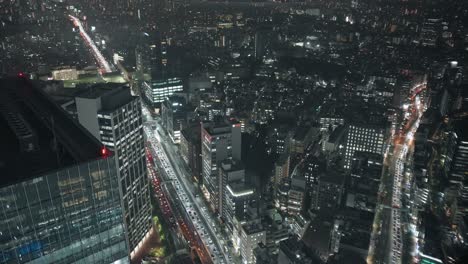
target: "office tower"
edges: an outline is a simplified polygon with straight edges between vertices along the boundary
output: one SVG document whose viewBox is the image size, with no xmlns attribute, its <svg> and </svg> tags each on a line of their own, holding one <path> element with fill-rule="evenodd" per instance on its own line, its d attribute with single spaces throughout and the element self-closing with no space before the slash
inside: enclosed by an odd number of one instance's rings
<svg viewBox="0 0 468 264">
<path fill-rule="evenodd" d="M 162 107 L 161 115 L 162 119 L 162 126 L 167 132 L 173 143 L 180 143 L 181 131 L 185 125 L 186 121 L 187 113 L 187 108 L 185 98 L 180 96 L 170 96 L 163 102 Z"/>
<path fill-rule="evenodd" d="M 174 94 L 174 93 L 183 91 L 183 84 L 181 78 L 168 78 L 162 79 L 155 80 L 148 82 L 143 82 L 143 90 L 146 97 L 150 104 L 155 108 L 156 112 L 159 112 L 159 108 L 161 107 L 161 103 L 168 97 Z"/>
<path fill-rule="evenodd" d="M 369 124 L 351 124 L 349 127 L 348 136 L 346 144 L 344 167 L 349 170 L 353 156 L 356 151 L 363 151 L 378 154 L 383 154 L 385 147 L 385 129 L 381 126 Z"/>
<path fill-rule="evenodd" d="M 125 86 L 111 86 L 104 84 L 93 86 L 85 90 L 75 98 L 78 120 L 92 134 L 111 150 L 115 152 L 115 158 L 118 165 L 118 174 L 119 190 L 123 205 L 125 226 L 130 252 L 134 253 L 148 236 L 152 227 L 151 218 L 151 208 L 149 192 L 149 185 L 147 177 L 142 122 L 142 115 L 139 97 L 131 96 L 129 88 Z"/>
<path fill-rule="evenodd" d="M 100 143 L 87 131 L 75 122 L 59 107 L 52 102 L 40 89 L 27 80 L 0 79 L 0 92 L 0 143 L 2 147 L 0 151 L 0 224 L 0 240 L 1 262 L 9 263 L 128 263 L 128 246 L 125 236 L 124 218 L 119 191 L 118 170 L 114 154 Z"/>
<path fill-rule="evenodd" d="M 219 211 L 222 217 L 231 229 L 232 230 L 233 221 L 234 217 L 241 221 L 245 218 L 245 214 L 248 204 L 253 198 L 254 190 L 245 183 L 245 171 L 240 161 L 227 159 L 221 163 L 219 171 L 219 180 L 220 178 L 219 190 L 220 196 Z"/>
<path fill-rule="evenodd" d="M 223 218 L 225 215 L 224 206 L 225 208 L 225 194 L 227 191 L 227 185 L 232 182 L 245 182 L 245 172 L 244 168 L 240 162 L 232 159 L 228 159 L 221 162 L 218 171 L 218 175 L 219 183 L 218 187 L 219 199 L 218 210 Z"/>
<path fill-rule="evenodd" d="M 234 218 L 238 221 L 244 221 L 246 217 L 247 208 L 250 203 L 254 200 L 254 189 L 248 185 L 244 182 L 239 181 L 235 181 L 227 184 L 224 198 L 223 211 L 223 218 L 225 222 L 227 227 L 232 233 L 234 229 L 235 222 Z"/>
<path fill-rule="evenodd" d="M 240 123 L 233 123 L 221 118 L 219 118 L 213 122 L 205 123 L 201 123 L 202 161 L 202 167 L 203 187 L 204 193 L 211 206 L 214 211 L 218 211 L 222 197 L 220 196 L 219 187 L 220 181 L 218 171 L 221 162 L 227 159 L 241 160 L 241 131 Z"/>
</svg>

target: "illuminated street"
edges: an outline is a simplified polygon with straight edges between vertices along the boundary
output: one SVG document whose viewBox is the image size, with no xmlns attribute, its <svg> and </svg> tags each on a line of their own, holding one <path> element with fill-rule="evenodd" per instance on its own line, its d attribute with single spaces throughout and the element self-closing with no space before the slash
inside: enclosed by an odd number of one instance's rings
<svg viewBox="0 0 468 264">
<path fill-rule="evenodd" d="M 425 84 L 419 84 L 412 89 L 411 104 L 403 115 L 409 116 L 409 119 L 405 119 L 401 125 L 404 129 L 397 132 L 393 136 L 389 150 L 385 155 L 382 184 L 380 188 L 381 192 L 381 201 L 376 210 L 376 217 L 380 222 L 374 223 L 371 245 L 368 258 L 368 262 L 373 263 L 388 263 L 397 264 L 402 263 L 403 250 L 408 250 L 409 245 L 404 245 L 403 234 L 403 226 L 411 224 L 402 221 L 402 214 L 406 213 L 411 209 L 402 207 L 402 201 L 405 194 L 403 190 L 407 187 L 403 184 L 411 181 L 411 173 L 405 173 L 409 158 L 409 151 L 412 147 L 414 134 L 418 128 L 420 120 L 424 111 L 424 107 L 420 100 L 420 94 L 425 88 Z"/>
<path fill-rule="evenodd" d="M 78 27 L 80 35 L 87 46 L 88 46 L 101 69 L 100 73 L 109 73 L 113 71 L 111 66 L 107 61 L 99 50 L 96 46 L 94 42 L 89 36 L 85 30 L 80 20 L 72 15 L 68 15 L 70 19 L 76 27 Z"/>
</svg>

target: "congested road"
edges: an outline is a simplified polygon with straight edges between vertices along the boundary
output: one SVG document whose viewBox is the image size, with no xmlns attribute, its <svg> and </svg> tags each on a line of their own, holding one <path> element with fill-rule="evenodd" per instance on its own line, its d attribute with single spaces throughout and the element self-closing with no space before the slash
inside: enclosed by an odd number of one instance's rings
<svg viewBox="0 0 468 264">
<path fill-rule="evenodd" d="M 413 138 L 419 125 L 420 120 L 424 111 L 424 105 L 421 103 L 420 94 L 426 87 L 426 83 L 423 82 L 414 86 L 411 92 L 409 107 L 404 107 L 403 115 L 404 119 L 400 125 L 397 133 L 394 133 L 390 141 L 390 146 L 385 154 L 384 165 L 380 190 L 380 203 L 376 209 L 376 215 L 371 240 L 371 245 L 369 250 L 368 263 L 390 263 L 395 264 L 402 263 L 403 252 L 410 247 L 404 244 L 403 227 L 409 224 L 401 219 L 407 219 L 406 215 L 410 210 L 407 205 L 403 205 L 403 200 L 407 198 L 411 188 L 412 174 L 409 170 L 412 152 L 410 151 L 413 144 Z"/>
<path fill-rule="evenodd" d="M 206 219 L 209 213 L 206 207 L 200 207 L 190 188 L 177 174 L 175 168 L 171 162 L 162 144 L 163 141 L 158 131 L 153 129 L 153 123 L 147 123 L 144 127 L 145 134 L 152 152 L 158 160 L 165 175 L 168 177 L 176 195 L 177 201 L 172 201 L 178 204 L 180 204 L 186 219 L 190 221 L 189 225 L 190 232 L 194 234 L 199 242 L 198 245 L 193 245 L 205 263 L 213 262 L 214 263 L 228 263 L 223 248 L 218 240 L 217 235 L 213 232 L 212 227 Z"/>
<path fill-rule="evenodd" d="M 113 71 L 111 66 L 107 61 L 99 50 L 94 43 L 94 42 L 89 36 L 85 30 L 81 22 L 78 18 L 71 15 L 69 15 L 70 20 L 73 22 L 74 26 L 78 27 L 80 35 L 83 39 L 85 43 L 90 49 L 100 68 L 100 72 L 101 74 L 105 73 L 109 73 Z"/>
</svg>

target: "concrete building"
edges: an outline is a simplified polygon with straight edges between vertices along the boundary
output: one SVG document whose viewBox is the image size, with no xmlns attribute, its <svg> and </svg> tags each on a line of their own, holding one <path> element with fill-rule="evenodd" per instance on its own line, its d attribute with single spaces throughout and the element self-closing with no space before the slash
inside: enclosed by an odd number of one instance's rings
<svg viewBox="0 0 468 264">
<path fill-rule="evenodd" d="M 149 189 L 149 182 L 147 176 L 142 121 L 142 115 L 139 97 L 131 96 L 129 87 L 123 86 L 111 86 L 104 85 L 95 85 L 84 90 L 75 98 L 76 109 L 79 122 L 96 138 L 102 142 L 106 147 L 115 153 L 116 164 L 118 164 L 118 175 L 119 192 L 122 199 L 125 226 L 130 252 L 135 253 L 149 235 L 152 226 L 151 217 L 151 207 Z"/>
<path fill-rule="evenodd" d="M 241 226 L 240 235 L 240 253 L 244 263 L 251 264 L 255 263 L 254 249 L 257 248 L 259 243 L 266 244 L 266 232 L 263 228 L 261 224 L 257 223 L 249 223 Z"/>
<path fill-rule="evenodd" d="M 302 209 L 304 204 L 304 200 L 306 196 L 306 182 L 303 174 L 299 172 L 298 172 L 294 174 L 293 173 L 291 180 L 290 188 L 288 192 L 288 200 L 287 211 L 289 215 L 296 215 L 300 213 Z"/>
<path fill-rule="evenodd" d="M 202 144 L 201 148 L 202 160 L 202 168 L 203 186 L 204 194 L 213 210 L 219 213 L 220 203 L 222 202 L 222 198 L 219 187 L 221 182 L 218 171 L 221 165 L 221 162 L 227 159 L 241 160 L 241 137 L 240 124 L 228 122 L 227 120 L 220 118 L 213 122 L 205 123 L 201 123 L 201 140 Z"/>
<path fill-rule="evenodd" d="M 294 216 L 293 216 L 290 221 L 291 231 L 292 234 L 296 236 L 300 239 L 303 237 L 307 229 L 309 228 L 310 224 L 311 221 L 305 218 L 304 217 L 302 214 L 298 214 Z"/>
<path fill-rule="evenodd" d="M 288 153 L 284 153 L 284 154 L 280 156 L 278 160 L 275 163 L 275 174 L 273 178 L 272 179 L 274 190 L 277 190 L 282 180 L 285 179 L 289 178 L 289 177 L 290 155 Z"/>
<path fill-rule="evenodd" d="M 243 182 L 237 181 L 235 182 L 231 182 L 227 184 L 226 189 L 223 208 L 223 218 L 225 222 L 228 229 L 231 233 L 234 232 L 234 226 L 236 221 L 244 222 L 247 216 L 247 210 L 248 206 L 254 199 L 254 189 Z"/>
<path fill-rule="evenodd" d="M 241 183 L 245 182 L 245 172 L 244 168 L 240 162 L 236 160 L 231 159 L 227 159 L 220 163 L 220 167 L 218 171 L 219 175 L 218 174 L 219 183 L 218 190 L 220 199 L 218 209 L 222 217 L 225 217 L 227 212 L 225 208 L 226 204 L 226 195 L 229 190 L 231 195 L 235 195 L 232 189 L 228 189 L 228 185 L 231 183 L 237 182 Z"/>
</svg>

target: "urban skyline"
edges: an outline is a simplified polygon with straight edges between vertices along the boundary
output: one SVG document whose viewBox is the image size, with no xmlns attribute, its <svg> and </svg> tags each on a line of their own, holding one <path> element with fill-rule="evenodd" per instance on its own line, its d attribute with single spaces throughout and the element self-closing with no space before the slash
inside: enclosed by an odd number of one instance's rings
<svg viewBox="0 0 468 264">
<path fill-rule="evenodd" d="M 468 2 L 456 0 L 345 0 L 261 1 L 104 0 L 0 0 L 0 210 L 0 263 L 142 263 L 261 264 L 393 264 L 468 263 Z"/>
</svg>

